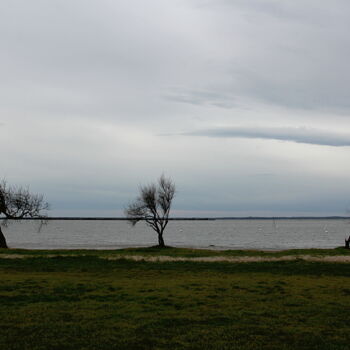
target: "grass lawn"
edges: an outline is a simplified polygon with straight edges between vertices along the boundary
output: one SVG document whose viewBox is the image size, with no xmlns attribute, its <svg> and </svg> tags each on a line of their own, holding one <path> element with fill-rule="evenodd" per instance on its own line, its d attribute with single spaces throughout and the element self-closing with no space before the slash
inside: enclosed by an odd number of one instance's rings
<svg viewBox="0 0 350 350">
<path fill-rule="evenodd" d="M 44 257 L 51 252 L 7 250 L 0 253 L 30 254 L 28 259 L 0 259 L 0 349 L 42 350 L 89 349 L 255 349 L 311 349 L 338 350 L 349 349 L 350 339 L 350 264 L 297 261 L 242 263 L 212 262 L 138 262 L 127 260 L 105 260 L 98 256 L 108 254 L 155 254 L 175 256 L 209 256 L 218 252 L 210 252 L 169 248 L 160 252 L 156 249 L 138 249 L 118 251 L 75 251 L 74 256 L 67 256 L 67 251 L 55 252 L 66 256 Z M 342 249 L 312 252 L 318 255 L 339 255 L 348 253 Z M 219 254 L 267 254 L 259 252 L 226 251 Z M 309 250 L 302 250 L 299 254 L 311 254 Z"/>
<path fill-rule="evenodd" d="M 93 250 L 89 249 L 75 250 L 38 250 L 16 249 L 0 249 L 0 259 L 2 254 L 10 255 L 11 254 L 19 255 L 42 256 L 52 255 L 69 256 L 81 255 L 106 257 L 134 255 L 151 256 L 189 257 L 209 257 L 220 256 L 233 257 L 252 256 L 273 257 L 277 257 L 293 255 L 330 256 L 339 255 L 350 256 L 350 250 L 342 247 L 331 249 L 294 249 L 277 251 L 243 250 L 225 250 L 201 249 L 179 248 L 168 247 L 160 249 L 157 247 L 146 247 L 142 248 L 131 248 L 112 250 Z"/>
</svg>

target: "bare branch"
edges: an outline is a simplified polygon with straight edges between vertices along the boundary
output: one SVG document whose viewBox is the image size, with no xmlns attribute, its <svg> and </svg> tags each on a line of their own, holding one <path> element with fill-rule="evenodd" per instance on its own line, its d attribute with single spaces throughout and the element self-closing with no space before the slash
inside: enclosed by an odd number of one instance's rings
<svg viewBox="0 0 350 350">
<path fill-rule="evenodd" d="M 49 206 L 42 195 L 38 194 L 34 194 L 29 191 L 29 188 L 25 188 L 20 186 L 11 186 L 7 184 L 6 180 L 0 180 L 0 218 L 5 220 L 12 219 L 18 220 L 28 218 L 39 218 L 44 220 L 47 217 L 41 212 L 49 209 Z M 0 247 L 7 248 L 6 240 L 1 231 L 1 226 L 0 228 Z"/>
<path fill-rule="evenodd" d="M 46 216 L 41 212 L 44 210 L 48 210 L 49 206 L 47 202 L 44 201 L 43 195 L 33 194 L 26 188 L 18 186 L 9 186 L 5 180 L 0 181 L 0 214 L 4 215 L 8 219 L 38 218 L 43 218 Z"/>
<path fill-rule="evenodd" d="M 164 230 L 168 223 L 169 215 L 173 198 L 175 194 L 175 185 L 171 179 L 162 175 L 159 179 L 157 184 L 152 184 L 140 187 L 140 193 L 138 198 L 125 209 L 125 213 L 130 223 L 134 226 L 139 221 L 144 220 L 148 226 L 149 226 L 158 233 L 159 246 L 164 246 L 163 234 Z"/>
<path fill-rule="evenodd" d="M 136 225 L 137 222 L 141 220 L 145 217 L 147 211 L 143 203 L 138 199 L 138 200 L 133 203 L 132 203 L 125 209 L 125 213 L 128 219 L 132 224 L 133 226 Z"/>
<path fill-rule="evenodd" d="M 159 180 L 158 201 L 158 203 L 163 213 L 163 215 L 166 219 L 168 217 L 170 210 L 172 201 L 174 197 L 175 193 L 175 185 L 170 178 L 166 179 L 164 175 L 162 175 Z"/>
</svg>

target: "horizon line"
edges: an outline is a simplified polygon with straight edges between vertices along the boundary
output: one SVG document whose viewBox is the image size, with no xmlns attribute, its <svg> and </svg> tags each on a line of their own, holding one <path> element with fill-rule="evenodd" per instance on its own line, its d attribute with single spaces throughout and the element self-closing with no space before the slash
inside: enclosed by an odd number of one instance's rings
<svg viewBox="0 0 350 350">
<path fill-rule="evenodd" d="M 179 221 L 183 220 L 184 221 L 197 220 L 201 221 L 216 220 L 276 220 L 286 219 L 284 220 L 293 219 L 350 219 L 350 216 L 331 215 L 329 216 L 238 216 L 210 217 L 169 217 L 168 220 L 171 221 L 177 220 Z M 126 221 L 131 220 L 125 217 L 86 217 L 80 216 L 76 217 L 72 216 L 59 216 L 55 217 L 51 216 L 53 217 L 33 218 L 11 219 L 3 217 L 0 217 L 0 220 L 102 220 L 100 221 L 106 220 Z M 141 219 L 141 221 L 145 219 Z"/>
</svg>

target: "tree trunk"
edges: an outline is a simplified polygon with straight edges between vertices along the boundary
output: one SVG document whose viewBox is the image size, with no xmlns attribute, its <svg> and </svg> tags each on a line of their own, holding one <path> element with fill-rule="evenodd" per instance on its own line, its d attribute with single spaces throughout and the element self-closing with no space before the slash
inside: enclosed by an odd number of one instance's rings
<svg viewBox="0 0 350 350">
<path fill-rule="evenodd" d="M 8 248 L 5 237 L 2 232 L 1 227 L 0 225 L 0 248 Z"/>
<path fill-rule="evenodd" d="M 163 237 L 163 232 L 159 233 L 158 234 L 158 246 L 161 248 L 165 247 L 165 245 Z"/>
<path fill-rule="evenodd" d="M 346 249 L 350 249 L 350 235 L 348 239 L 345 239 L 345 247 Z"/>
</svg>

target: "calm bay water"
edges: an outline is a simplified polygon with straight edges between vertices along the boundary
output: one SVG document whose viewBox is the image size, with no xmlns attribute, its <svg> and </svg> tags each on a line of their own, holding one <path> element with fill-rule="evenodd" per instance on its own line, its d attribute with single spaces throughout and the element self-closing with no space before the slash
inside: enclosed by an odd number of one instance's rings
<svg viewBox="0 0 350 350">
<path fill-rule="evenodd" d="M 202 221 L 170 221 L 164 236 L 167 245 L 182 247 L 188 247 L 222 249 L 280 249 L 303 248 L 333 248 L 343 245 L 345 236 L 349 236 L 350 228 L 350 220 L 344 219 L 328 220 L 309 220 L 224 220 Z M 156 245 L 158 236 L 142 222 L 132 228 L 127 221 L 81 220 L 51 220 L 41 227 L 39 221 L 10 222 L 8 226 L 3 229 L 4 233 L 11 248 L 64 249 L 76 249 L 80 248 L 99 249 L 113 249 L 118 248 Z"/>
</svg>

